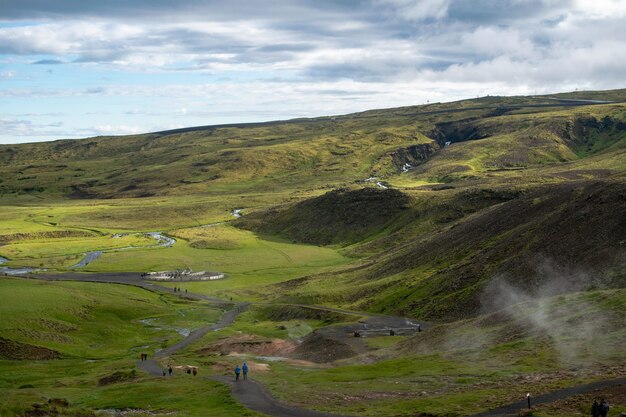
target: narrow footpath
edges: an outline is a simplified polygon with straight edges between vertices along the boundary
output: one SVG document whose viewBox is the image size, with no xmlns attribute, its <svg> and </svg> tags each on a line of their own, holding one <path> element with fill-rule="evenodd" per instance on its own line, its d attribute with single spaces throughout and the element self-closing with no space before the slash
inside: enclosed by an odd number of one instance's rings
<svg viewBox="0 0 626 417">
<path fill-rule="evenodd" d="M 138 273 L 85 274 L 67 273 L 66 274 L 50 275 L 38 274 L 29 278 L 49 280 L 97 282 L 131 285 L 152 291 L 173 294 L 196 300 L 203 300 L 231 308 L 225 312 L 217 323 L 197 329 L 178 343 L 155 353 L 152 359 L 136 362 L 139 368 L 155 376 L 163 376 L 163 367 L 158 364 L 157 359 L 166 357 L 192 344 L 210 331 L 217 331 L 231 325 L 239 314 L 248 307 L 251 303 L 236 303 L 195 293 L 175 293 L 172 289 L 143 280 Z M 276 400 L 263 386 L 251 379 L 235 382 L 231 376 L 215 375 L 212 379 L 228 385 L 234 398 L 249 409 L 275 417 L 350 417 L 342 414 L 331 414 L 288 406 Z M 533 397 L 531 405 L 548 404 L 575 395 L 586 393 L 598 389 L 626 384 L 626 377 L 622 377 L 569 387 Z M 287 304 L 289 305 L 361 316 L 370 318 L 367 323 L 371 330 L 379 327 L 397 326 L 402 323 L 411 326 L 417 325 L 406 318 L 355 312 L 320 306 L 301 304 Z M 477 414 L 468 417 L 510 417 L 517 416 L 519 411 L 527 407 L 526 399 Z"/>
<path fill-rule="evenodd" d="M 213 331 L 217 331 L 230 325 L 235 321 L 236 317 L 248 307 L 247 303 L 236 304 L 235 308 L 225 312 L 217 323 L 209 326 L 202 327 L 190 333 L 189 335 L 179 342 L 162 350 L 155 352 L 153 359 L 138 361 L 136 363 L 139 368 L 155 376 L 162 376 L 164 368 L 158 364 L 157 359 L 166 357 L 186 347 L 200 339 L 207 333 Z"/>
<path fill-rule="evenodd" d="M 626 377 L 623 377 L 614 379 L 598 381 L 591 383 L 583 384 L 554 391 L 531 398 L 531 405 L 534 406 L 544 404 L 548 404 L 572 396 L 587 393 L 598 389 L 611 387 L 626 384 Z M 481 413 L 469 417 L 514 417 L 518 416 L 520 411 L 527 408 L 527 399 L 523 400 Z"/>
</svg>

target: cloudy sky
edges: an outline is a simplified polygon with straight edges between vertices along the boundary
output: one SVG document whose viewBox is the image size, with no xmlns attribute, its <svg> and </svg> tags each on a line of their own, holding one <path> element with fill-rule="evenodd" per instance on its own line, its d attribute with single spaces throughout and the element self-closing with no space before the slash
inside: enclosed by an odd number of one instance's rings
<svg viewBox="0 0 626 417">
<path fill-rule="evenodd" d="M 128 134 L 199 125 L 269 120 L 348 113 L 361 110 L 453 100 L 484 95 L 509 95 L 626 87 L 626 0 L 178 0 L 0 0 L 0 144 L 115 134 Z"/>
</svg>

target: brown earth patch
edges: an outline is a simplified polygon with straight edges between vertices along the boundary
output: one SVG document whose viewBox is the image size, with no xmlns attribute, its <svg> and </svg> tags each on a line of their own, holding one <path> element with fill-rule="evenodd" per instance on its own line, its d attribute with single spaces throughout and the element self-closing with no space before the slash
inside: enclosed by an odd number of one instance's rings
<svg viewBox="0 0 626 417">
<path fill-rule="evenodd" d="M 223 339 L 197 351 L 200 354 L 219 354 L 223 355 L 234 354 L 251 354 L 261 356 L 288 356 L 296 347 L 296 343 L 279 339 L 260 338 L 252 335 L 241 335 L 243 336 L 230 337 Z"/>
<path fill-rule="evenodd" d="M 69 337 L 63 334 L 56 332 L 55 333 L 42 331 L 34 329 L 28 328 L 19 328 L 18 331 L 22 336 L 28 339 L 42 341 L 54 342 L 58 343 L 69 344 L 73 343 L 73 340 Z"/>
<path fill-rule="evenodd" d="M 0 359 L 19 360 L 48 360 L 60 358 L 60 353 L 56 351 L 46 348 L 23 343 L 14 341 L 8 339 L 0 338 Z"/>
<path fill-rule="evenodd" d="M 319 332 L 315 331 L 305 337 L 302 342 L 293 352 L 291 356 L 297 359 L 301 359 L 318 363 L 326 363 L 341 359 L 349 358 L 357 355 L 357 353 L 350 344 L 336 338 L 327 336 Z"/>
<path fill-rule="evenodd" d="M 19 233 L 0 235 L 0 243 L 4 243 L 25 240 L 54 239 L 70 238 L 89 237 L 93 237 L 95 233 L 86 231 L 68 230 L 58 230 L 56 231 L 51 231 L 27 233 Z"/>
<path fill-rule="evenodd" d="M 77 330 L 79 328 L 74 325 L 69 323 L 56 320 L 42 319 L 35 320 L 35 322 L 43 327 L 60 333 L 64 333 Z"/>
</svg>

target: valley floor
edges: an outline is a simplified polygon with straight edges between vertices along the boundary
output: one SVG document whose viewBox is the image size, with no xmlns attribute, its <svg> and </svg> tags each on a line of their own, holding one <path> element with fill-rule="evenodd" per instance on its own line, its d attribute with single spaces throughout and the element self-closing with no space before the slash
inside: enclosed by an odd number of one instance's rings
<svg viewBox="0 0 626 417">
<path fill-rule="evenodd" d="M 122 290 L 109 284 L 128 284 L 164 294 L 169 303 L 184 304 L 211 303 L 205 308 L 227 308 L 227 314 L 219 313 L 213 320 L 215 324 L 201 324 L 188 336 L 174 344 L 161 339 L 161 350 L 146 346 L 140 349 L 152 352 L 148 361 L 136 361 L 139 368 L 155 376 L 148 377 L 134 371 L 130 361 L 122 355 L 111 359 L 95 358 L 94 362 L 105 368 L 118 366 L 126 371 L 112 372 L 111 382 L 86 390 L 71 389 L 74 393 L 68 401 L 72 406 L 101 408 L 95 404 L 111 404 L 110 390 L 121 387 L 141 394 L 147 384 L 160 393 L 169 379 L 160 373 L 169 365 L 173 366 L 176 381 L 184 386 L 191 384 L 212 385 L 211 379 L 228 384 L 235 399 L 252 410 L 276 416 L 415 415 L 413 410 L 421 410 L 425 413 L 467 415 L 489 408 L 496 408 L 491 412 L 482 412 L 480 416 L 516 415 L 524 402 L 512 401 L 523 391 L 533 391 L 533 401 L 539 415 L 560 415 L 545 407 L 559 400 L 584 395 L 598 389 L 610 390 L 626 381 L 615 377 L 624 373 L 626 369 L 619 366 L 605 367 L 595 363 L 577 370 L 554 368 L 538 373 L 532 364 L 500 363 L 477 357 L 476 353 L 460 352 L 456 355 L 412 355 L 389 360 L 389 349 L 377 350 L 366 349 L 360 356 L 351 356 L 343 361 L 326 364 L 314 355 L 316 361 L 277 360 L 254 355 L 254 350 L 246 351 L 245 344 L 240 345 L 241 352 L 228 352 L 227 357 L 199 355 L 198 346 L 211 346 L 212 342 L 231 337 L 216 331 L 232 325 L 235 334 L 240 334 L 250 317 L 236 318 L 240 314 L 259 317 L 256 310 L 269 307 L 263 304 L 251 305 L 216 299 L 189 292 L 175 292 L 171 289 L 143 281 L 137 274 L 117 274 L 38 276 L 55 281 L 46 283 L 19 279 L 2 279 L 3 292 L 15 292 L 28 288 L 29 293 L 43 284 L 47 294 L 51 288 L 64 290 L 86 289 L 106 285 L 122 295 L 142 290 Z M 337 324 L 310 323 L 318 329 L 313 334 L 334 335 L 333 347 L 353 341 L 369 344 L 368 337 L 355 338 L 353 332 L 357 329 L 374 335 L 373 339 L 393 339 L 394 336 L 375 336 L 376 331 L 417 325 L 413 320 L 389 318 L 359 313 L 360 322 L 350 322 L 353 312 L 314 306 L 288 307 L 286 314 L 293 309 L 323 312 Z M 41 386 L 30 388 L 23 382 L 44 377 L 36 372 L 44 363 L 24 365 L 24 374 L 19 375 L 11 364 L 3 360 L 0 365 L 12 377 L 3 382 L 9 401 L 3 412 L 19 411 L 18 403 L 34 393 L 32 401 L 68 394 L 67 388 Z M 190 415 L 227 415 L 229 408 L 208 409 L 188 399 L 187 394 L 170 399 L 171 404 L 154 407 L 155 398 L 151 395 L 127 404 L 137 404 L 137 409 L 166 414 L 173 410 Z M 231 368 L 242 359 L 251 364 L 253 378 L 249 381 L 232 382 Z M 64 366 L 71 366 L 81 373 L 83 367 L 77 359 L 58 359 L 55 373 L 63 372 Z M 188 367 L 199 367 L 201 376 L 197 379 L 183 374 Z M 424 324 L 420 337 L 428 338 L 435 329 Z M 506 354 L 516 356 L 517 362 L 527 360 L 513 349 Z M 257 334 L 256 345 L 267 341 L 267 337 Z M 265 325 L 256 318 L 252 321 L 262 329 Z M 512 400 L 510 405 L 498 408 L 498 404 Z M 224 376 L 206 378 L 216 371 Z M 398 335 L 400 343 L 409 339 Z M 77 380 L 62 385 L 73 386 Z M 601 380 L 589 385 L 588 380 Z M 336 329 L 329 333 L 324 333 L 325 329 Z M 14 390 L 17 383 L 24 388 Z M 626 297 L 622 290 L 619 300 Z M 142 415 L 142 411 L 134 411 L 135 415 Z M 123 409 L 135 407 L 119 405 Z M 620 409 L 618 396 L 616 409 Z"/>
</svg>

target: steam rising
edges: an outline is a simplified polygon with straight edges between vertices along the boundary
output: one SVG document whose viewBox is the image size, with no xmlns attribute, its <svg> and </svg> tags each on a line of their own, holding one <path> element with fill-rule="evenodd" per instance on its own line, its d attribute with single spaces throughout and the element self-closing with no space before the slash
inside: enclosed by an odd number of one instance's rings
<svg viewBox="0 0 626 417">
<path fill-rule="evenodd" d="M 496 312 L 520 330 L 518 336 L 530 336 L 545 340 L 559 352 L 561 361 L 568 363 L 580 363 L 595 360 L 605 349 L 604 338 L 614 319 L 610 312 L 603 310 L 598 304 L 602 299 L 602 293 L 579 293 L 581 291 L 600 286 L 601 281 L 591 273 L 565 268 L 549 260 L 544 259 L 538 262 L 535 272 L 530 271 L 532 279 L 517 285 L 509 282 L 505 276 L 496 277 L 485 289 L 481 298 L 481 306 L 484 314 Z"/>
</svg>

